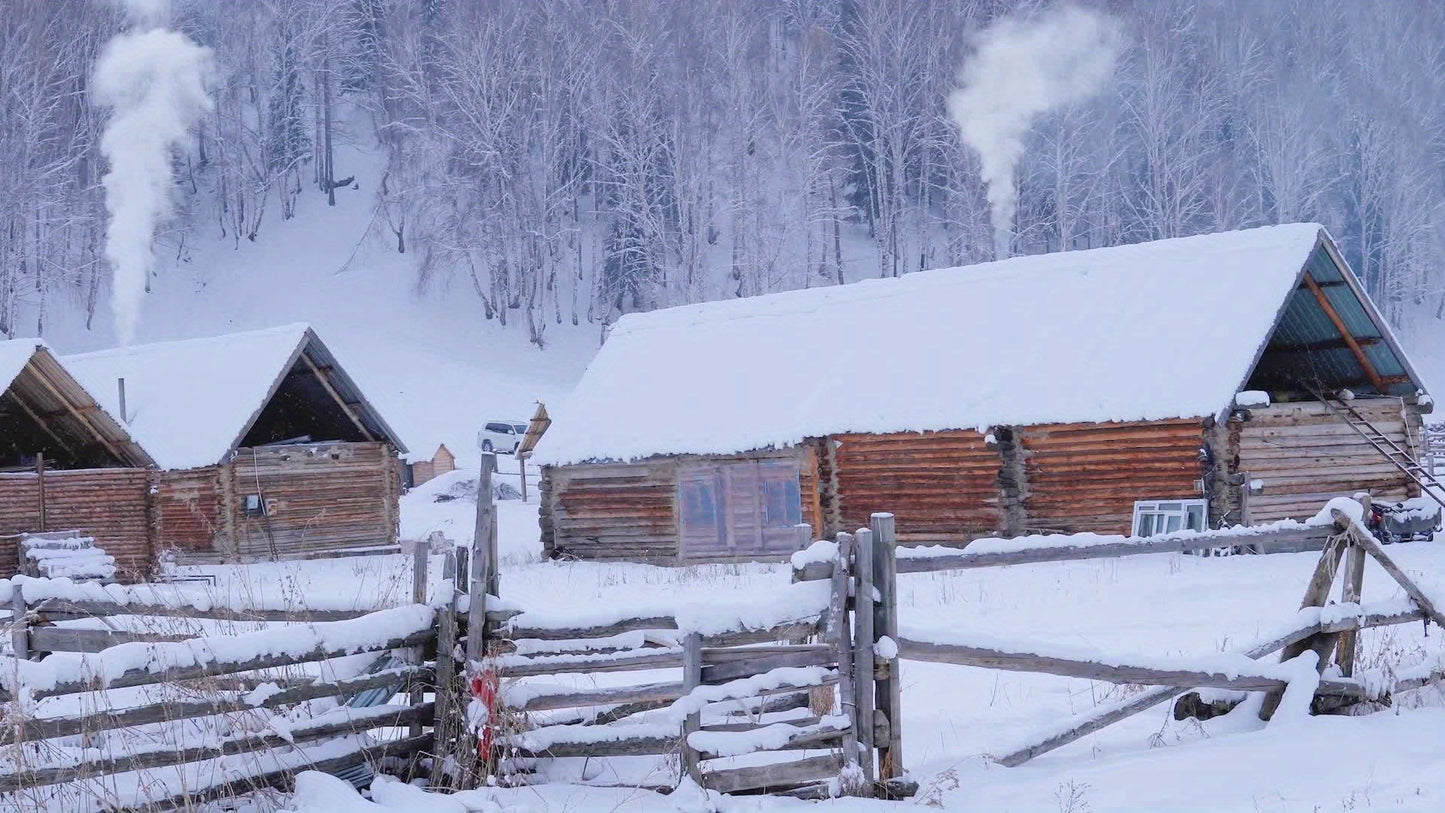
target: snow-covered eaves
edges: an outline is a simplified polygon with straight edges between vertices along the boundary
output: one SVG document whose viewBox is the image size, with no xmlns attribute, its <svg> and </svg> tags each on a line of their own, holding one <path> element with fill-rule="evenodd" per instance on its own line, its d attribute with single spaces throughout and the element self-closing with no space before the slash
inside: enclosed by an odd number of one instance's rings
<svg viewBox="0 0 1445 813">
<path fill-rule="evenodd" d="M 299 323 L 279 327 L 210 337 L 126 347 L 64 357 L 64 361 L 77 378 L 110 409 L 119 415 L 119 379 L 125 382 L 127 420 L 130 430 L 163 469 L 189 469 L 219 464 L 239 445 L 294 365 L 307 360 L 324 373 L 331 387 L 377 438 L 386 440 L 403 453 L 407 450 L 308 325 Z"/>
<path fill-rule="evenodd" d="M 133 438 L 126 428 L 73 375 L 42 340 L 26 338 L 0 342 L 0 395 L 8 395 L 20 409 L 28 411 L 36 421 L 54 422 L 53 434 L 104 447 L 116 463 L 141 467 L 154 465 L 154 460 Z"/>
<path fill-rule="evenodd" d="M 903 277 L 687 306 L 622 317 L 538 448 L 536 460 L 547 464 L 636 459 L 658 454 L 725 454 L 795 444 L 807 437 L 848 432 L 902 432 L 1052 423 L 1154 420 L 1219 415 L 1244 382 L 1315 246 L 1329 238 L 1318 224 L 1292 224 L 1109 248 L 1021 257 L 986 264 L 913 273 Z"/>
</svg>

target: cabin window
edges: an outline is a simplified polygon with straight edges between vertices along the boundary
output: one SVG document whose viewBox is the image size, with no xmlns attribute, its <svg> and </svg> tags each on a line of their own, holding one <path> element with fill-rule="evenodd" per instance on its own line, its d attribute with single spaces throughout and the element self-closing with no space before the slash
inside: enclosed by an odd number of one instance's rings
<svg viewBox="0 0 1445 813">
<path fill-rule="evenodd" d="M 785 480 L 765 480 L 762 485 L 763 489 L 763 523 L 765 527 L 773 528 L 794 526 L 802 522 L 800 494 L 798 479 L 795 475 Z"/>
<path fill-rule="evenodd" d="M 1163 500 L 1161 501 L 1136 501 L 1134 505 L 1132 535 L 1138 537 L 1145 537 L 1187 530 L 1205 531 L 1206 505 L 1205 500 Z"/>
<path fill-rule="evenodd" d="M 683 520 L 688 526 L 713 526 L 716 522 L 717 514 L 714 484 L 709 482 L 693 482 L 682 486 Z"/>
</svg>

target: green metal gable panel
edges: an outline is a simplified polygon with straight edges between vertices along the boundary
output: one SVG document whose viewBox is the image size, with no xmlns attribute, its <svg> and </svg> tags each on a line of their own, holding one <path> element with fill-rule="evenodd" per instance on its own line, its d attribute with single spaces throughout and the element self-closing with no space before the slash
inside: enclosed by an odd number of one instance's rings
<svg viewBox="0 0 1445 813">
<path fill-rule="evenodd" d="M 1246 387 L 1269 391 L 1297 391 L 1302 388 L 1327 390 L 1349 388 L 1365 394 L 1410 395 L 1422 387 L 1412 376 L 1408 363 L 1357 292 L 1357 288 L 1322 243 L 1308 258 L 1304 271 L 1314 280 L 1377 374 L 1387 381 L 1382 392 L 1376 392 L 1365 369 L 1303 278 L 1290 295 Z"/>
</svg>

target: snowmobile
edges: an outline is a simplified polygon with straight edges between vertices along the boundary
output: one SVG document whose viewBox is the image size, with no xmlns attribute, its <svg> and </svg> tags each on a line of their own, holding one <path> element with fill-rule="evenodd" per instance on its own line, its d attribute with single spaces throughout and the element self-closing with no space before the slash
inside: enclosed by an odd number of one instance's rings
<svg viewBox="0 0 1445 813">
<path fill-rule="evenodd" d="M 1420 541 L 1432 539 L 1435 532 L 1441 530 L 1441 505 L 1428 497 L 1418 497 L 1395 503 L 1373 502 L 1365 525 L 1382 544 L 1411 541 Z"/>
</svg>

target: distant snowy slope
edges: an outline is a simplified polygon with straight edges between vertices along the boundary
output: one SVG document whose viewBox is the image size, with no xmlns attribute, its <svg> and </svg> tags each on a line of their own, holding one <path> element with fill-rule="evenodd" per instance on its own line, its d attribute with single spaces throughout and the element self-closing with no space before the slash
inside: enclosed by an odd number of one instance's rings
<svg viewBox="0 0 1445 813">
<path fill-rule="evenodd" d="M 392 244 L 366 236 L 382 169 L 381 154 L 350 146 L 339 151 L 337 165 L 356 176 L 360 189 L 338 189 L 336 207 L 328 207 L 321 192 L 302 194 L 294 219 L 284 221 L 271 210 L 256 242 L 220 237 L 217 229 L 205 229 L 215 238 L 157 247 L 161 265 L 144 300 L 136 341 L 147 342 L 216 335 L 307 321 L 346 364 L 352 377 L 417 456 L 427 457 L 443 441 L 467 464 L 475 457 L 475 431 L 486 419 L 527 419 L 536 400 L 552 402 L 570 390 L 595 351 L 599 333 L 597 325 L 552 325 L 545 352 L 528 343 L 525 331 L 486 321 L 468 280 L 442 281 L 426 294 L 416 291 L 414 256 L 398 254 Z M 66 355 L 114 346 L 110 309 L 102 304 L 89 331 L 79 310 L 54 312 L 46 338 Z"/>
</svg>

